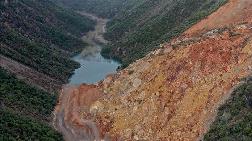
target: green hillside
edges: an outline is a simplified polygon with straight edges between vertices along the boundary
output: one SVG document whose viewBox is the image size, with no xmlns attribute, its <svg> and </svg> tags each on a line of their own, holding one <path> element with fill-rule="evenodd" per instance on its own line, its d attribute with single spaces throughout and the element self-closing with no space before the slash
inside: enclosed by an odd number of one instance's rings
<svg viewBox="0 0 252 141">
<path fill-rule="evenodd" d="M 15 140 L 39 140 L 44 141 L 46 140 L 51 141 L 62 140 L 62 136 L 53 129 L 53 128 L 49 126 L 49 122 L 53 119 L 51 114 L 57 101 L 57 96 L 54 94 L 50 94 L 36 88 L 32 87 L 21 81 L 16 79 L 15 77 L 9 74 L 4 70 L 0 67 L 0 140 L 4 141 Z"/>
<path fill-rule="evenodd" d="M 107 40 L 112 41 L 105 49 L 104 47 L 102 54 L 107 57 L 111 57 L 116 59 L 122 62 L 125 67 L 137 59 L 144 57 L 147 53 L 156 48 L 162 43 L 166 42 L 173 38 L 177 36 L 197 22 L 208 15 L 214 11 L 226 2 L 226 0 L 181 0 L 177 1 L 169 0 L 142 0 L 137 3 L 129 9 L 124 10 L 115 16 L 112 21 L 108 24 L 108 28 L 107 32 L 105 36 Z"/>
<path fill-rule="evenodd" d="M 11 1 L 7 4 L 0 2 L 0 54 L 6 56 L 37 70 L 54 78 L 64 81 L 69 77 L 74 69 L 78 67 L 78 64 L 70 60 L 69 56 L 81 51 L 86 45 L 79 37 L 88 31 L 94 28 L 94 21 L 79 15 L 72 11 L 64 9 L 47 0 L 36 1 L 32 0 L 19 0 L 17 1 Z"/>
</svg>

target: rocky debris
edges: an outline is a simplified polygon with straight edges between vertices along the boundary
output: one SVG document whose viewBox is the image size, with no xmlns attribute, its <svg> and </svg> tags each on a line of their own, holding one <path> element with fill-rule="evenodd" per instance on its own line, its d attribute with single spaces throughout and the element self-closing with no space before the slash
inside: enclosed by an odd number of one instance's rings
<svg viewBox="0 0 252 141">
<path fill-rule="evenodd" d="M 141 79 L 137 78 L 135 78 L 132 82 L 133 87 L 135 88 L 139 87 L 142 83 Z"/>
<path fill-rule="evenodd" d="M 95 103 L 90 106 L 90 112 L 93 116 L 94 115 L 98 112 L 101 112 L 104 108 L 103 104 L 101 102 L 97 101 Z"/>
</svg>

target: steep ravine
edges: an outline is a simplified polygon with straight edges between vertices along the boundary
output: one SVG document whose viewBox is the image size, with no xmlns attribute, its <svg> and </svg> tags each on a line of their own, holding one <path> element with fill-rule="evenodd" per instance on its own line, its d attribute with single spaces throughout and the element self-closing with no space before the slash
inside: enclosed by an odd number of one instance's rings
<svg viewBox="0 0 252 141">
<path fill-rule="evenodd" d="M 241 82 L 242 78 L 249 76 L 252 70 L 252 16 L 250 15 L 252 8 L 252 1 L 248 0 L 230 0 L 229 2 L 211 15 L 194 26 L 179 37 L 168 43 L 160 45 L 160 49 L 150 53 L 145 57 L 135 62 L 125 69 L 113 75 L 109 75 L 107 78 L 95 85 L 89 85 L 83 84 L 77 87 L 67 89 L 62 91 L 61 100 L 55 111 L 56 114 L 60 114 L 59 109 L 63 109 L 64 123 L 68 130 L 74 131 L 77 140 L 84 135 L 86 140 L 99 140 L 111 138 L 109 140 L 127 140 L 180 141 L 188 141 L 199 140 L 207 132 L 208 128 L 215 116 L 217 109 L 223 101 L 230 96 L 230 91 Z M 66 94 L 68 96 L 67 101 L 62 100 Z M 223 17 L 219 23 L 220 17 Z"/>
</svg>

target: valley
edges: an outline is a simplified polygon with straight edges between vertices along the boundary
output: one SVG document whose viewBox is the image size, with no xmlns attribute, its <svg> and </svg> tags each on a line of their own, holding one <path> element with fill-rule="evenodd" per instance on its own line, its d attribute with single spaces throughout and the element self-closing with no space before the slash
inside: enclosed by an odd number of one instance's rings
<svg viewBox="0 0 252 141">
<path fill-rule="evenodd" d="M 250 126 L 245 124 L 251 117 L 249 113 L 241 113 L 233 108 L 237 105 L 241 112 L 248 111 L 247 102 L 244 98 L 244 93 L 250 97 L 250 88 L 251 84 L 250 79 L 244 79 L 251 75 L 251 51 L 251 30 L 252 25 L 250 16 L 242 13 L 249 13 L 251 2 L 248 0 L 239 1 L 231 0 L 230 1 L 208 17 L 194 25 L 179 36 L 174 38 L 169 42 L 161 44 L 159 48 L 149 53 L 144 57 L 137 60 L 124 69 L 114 74 L 108 76 L 103 80 L 93 85 L 83 84 L 79 86 L 62 91 L 63 94 L 68 96 L 68 103 L 60 102 L 55 110 L 64 108 L 65 117 L 65 121 L 78 137 L 84 135 L 87 140 L 158 140 L 162 141 L 171 140 L 220 140 L 225 139 L 236 140 L 251 139 L 250 132 Z M 222 107 L 221 114 L 218 112 L 218 108 L 234 95 L 237 99 L 231 100 L 235 103 L 228 103 L 228 107 Z M 232 123 L 235 120 L 231 115 L 237 118 L 236 116 L 246 115 L 246 119 Z M 231 136 L 235 129 L 238 133 L 235 136 Z M 224 17 L 218 22 L 220 16 Z M 244 103 L 238 103 L 240 99 Z M 232 108 L 232 112 L 227 110 Z M 226 124 L 222 124 L 224 119 Z M 218 122 L 214 120 L 217 118 Z"/>
<path fill-rule="evenodd" d="M 252 140 L 252 33 L 252 0 L 206 0 L 202 1 L 188 0 L 59 0 L 44 0 L 40 1 L 28 0 L 6 0 L 0 2 L 0 140 L 9 141 L 15 140 L 88 141 L 221 141 L 248 141 Z"/>
</svg>

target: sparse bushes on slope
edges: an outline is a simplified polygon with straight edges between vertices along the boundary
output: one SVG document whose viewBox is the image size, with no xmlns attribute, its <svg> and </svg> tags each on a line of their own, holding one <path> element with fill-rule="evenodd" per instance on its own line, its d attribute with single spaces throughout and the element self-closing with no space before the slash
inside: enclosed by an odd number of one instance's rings
<svg viewBox="0 0 252 141">
<path fill-rule="evenodd" d="M 204 140 L 209 141 L 248 141 L 252 140 L 252 107 L 249 106 L 252 95 L 252 81 L 249 79 L 246 83 L 240 86 L 232 93 L 231 97 L 224 105 L 219 108 L 219 111 L 217 117 L 215 121 L 211 126 L 209 132 L 205 135 Z"/>
</svg>

